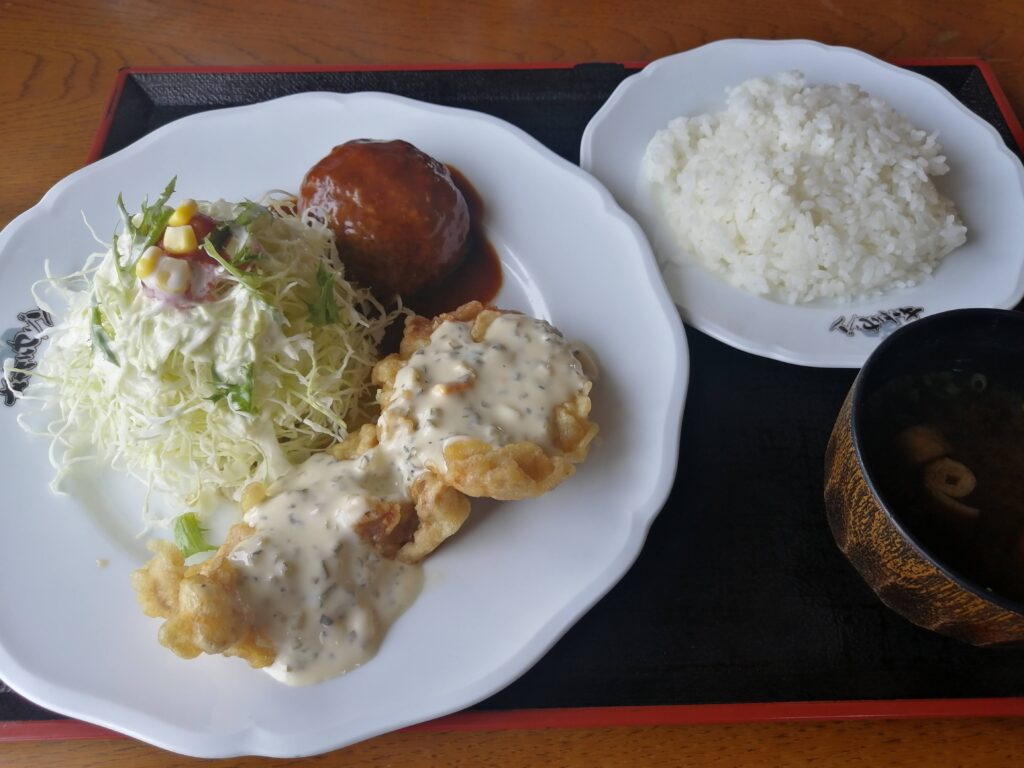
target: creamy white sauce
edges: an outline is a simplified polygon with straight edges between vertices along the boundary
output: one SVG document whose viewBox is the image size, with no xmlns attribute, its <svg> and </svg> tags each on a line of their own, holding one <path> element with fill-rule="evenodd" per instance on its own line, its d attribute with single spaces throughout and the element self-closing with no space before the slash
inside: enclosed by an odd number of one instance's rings
<svg viewBox="0 0 1024 768">
<path fill-rule="evenodd" d="M 587 383 L 581 365 L 562 335 L 545 321 L 523 315 L 505 314 L 492 321 L 480 342 L 472 340 L 470 324 L 450 321 L 441 324 L 433 333 L 429 344 L 414 353 L 396 376 L 393 399 L 385 406 L 379 425 L 382 445 L 394 445 L 392 452 L 399 458 L 407 481 L 425 466 L 444 471 L 443 446 L 451 439 L 476 439 L 498 446 L 527 440 L 553 452 L 553 415 L 557 406 L 572 399 Z M 415 430 L 404 429 L 402 418 L 413 420 Z"/>
<path fill-rule="evenodd" d="M 472 340 L 469 323 L 445 322 L 435 330 L 428 345 L 414 353 L 396 377 L 393 399 L 384 407 L 378 426 L 381 444 L 356 459 L 339 461 L 324 453 L 314 456 L 270 489 L 271 496 L 246 514 L 245 519 L 257 532 L 236 546 L 229 557 L 239 571 L 242 597 L 253 612 L 255 624 L 277 648 L 277 658 L 267 671 L 280 681 L 297 686 L 318 682 L 351 670 L 374 656 L 389 625 L 412 603 L 423 585 L 421 568 L 382 558 L 352 530 L 370 508 L 372 498 L 408 502 L 410 485 L 427 467 L 444 470 L 444 443 L 454 439 L 479 439 L 498 446 L 527 440 L 552 450 L 554 408 L 575 396 L 588 383 L 580 364 L 559 332 L 544 321 L 510 313 L 495 319 L 480 342 Z"/>
<path fill-rule="evenodd" d="M 253 613 L 256 627 L 266 634 L 277 650 L 276 661 L 266 670 L 275 678 L 292 686 L 316 683 L 351 670 L 374 656 L 389 625 L 408 608 L 422 589 L 422 568 L 383 558 L 355 534 L 352 527 L 369 508 L 368 488 L 383 498 L 400 487 L 392 482 L 393 470 L 377 461 L 338 461 L 323 453 L 308 460 L 273 490 L 274 495 L 248 512 L 244 520 L 256 529 L 256 534 L 237 545 L 229 556 L 238 571 L 242 598 Z"/>
</svg>

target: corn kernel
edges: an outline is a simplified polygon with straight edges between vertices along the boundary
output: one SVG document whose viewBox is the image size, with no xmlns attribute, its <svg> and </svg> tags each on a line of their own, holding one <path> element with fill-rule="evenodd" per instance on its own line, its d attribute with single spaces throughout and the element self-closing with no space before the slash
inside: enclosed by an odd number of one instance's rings
<svg viewBox="0 0 1024 768">
<path fill-rule="evenodd" d="M 191 266 L 187 260 L 165 257 L 160 260 L 151 282 L 159 289 L 165 293 L 179 295 L 184 293 L 189 289 L 191 281 Z"/>
<path fill-rule="evenodd" d="M 187 199 L 180 203 L 172 214 L 168 222 L 168 226 L 182 226 L 190 223 L 192 218 L 198 211 L 197 202 L 193 199 Z"/>
<path fill-rule="evenodd" d="M 163 251 L 158 246 L 149 246 L 143 253 L 136 262 L 135 269 L 136 276 L 140 279 L 144 279 L 150 275 L 156 270 L 158 262 L 163 255 Z"/>
<path fill-rule="evenodd" d="M 193 251 L 197 248 L 197 242 L 195 234 L 191 226 L 187 224 L 180 226 L 169 226 L 164 230 L 163 241 L 164 250 L 172 254 L 184 254 Z"/>
</svg>

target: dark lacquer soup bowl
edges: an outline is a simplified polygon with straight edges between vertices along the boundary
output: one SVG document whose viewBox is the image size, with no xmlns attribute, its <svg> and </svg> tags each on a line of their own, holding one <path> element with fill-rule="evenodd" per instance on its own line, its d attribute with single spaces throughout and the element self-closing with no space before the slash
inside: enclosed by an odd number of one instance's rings
<svg viewBox="0 0 1024 768">
<path fill-rule="evenodd" d="M 1024 312 L 969 308 L 928 316 L 897 330 L 879 344 L 858 375 L 842 407 L 827 448 L 825 501 L 829 523 L 839 548 L 885 604 L 915 624 L 975 645 L 1024 644 Z"/>
</svg>

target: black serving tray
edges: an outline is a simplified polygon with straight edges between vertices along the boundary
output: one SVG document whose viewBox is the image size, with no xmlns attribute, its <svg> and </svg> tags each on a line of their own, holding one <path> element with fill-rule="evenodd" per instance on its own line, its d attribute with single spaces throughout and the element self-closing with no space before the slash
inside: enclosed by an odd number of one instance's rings
<svg viewBox="0 0 1024 768">
<path fill-rule="evenodd" d="M 635 566 L 539 663 L 510 686 L 474 708 L 483 711 L 657 705 L 756 704 L 770 702 L 855 702 L 845 715 L 879 713 L 878 703 L 931 699 L 963 701 L 944 713 L 982 714 L 993 699 L 1024 705 L 1024 650 L 981 650 L 916 628 L 883 606 L 839 553 L 831 536 L 823 510 L 823 457 L 828 435 L 856 371 L 799 367 L 740 352 L 688 327 L 692 374 L 684 418 L 678 478 Z M 302 91 L 382 91 L 488 113 L 517 124 L 566 159 L 577 163 L 583 127 L 632 68 L 613 63 L 556 67 L 334 71 L 130 70 L 122 71 L 90 159 L 112 153 L 171 120 L 208 109 L 252 103 Z M 955 63 L 917 62 L 909 68 L 935 80 L 996 128 L 1015 153 L 1018 126 L 984 62 L 959 61 Z M 0 721 L 52 720 L 60 717 L 0 690 Z"/>
</svg>

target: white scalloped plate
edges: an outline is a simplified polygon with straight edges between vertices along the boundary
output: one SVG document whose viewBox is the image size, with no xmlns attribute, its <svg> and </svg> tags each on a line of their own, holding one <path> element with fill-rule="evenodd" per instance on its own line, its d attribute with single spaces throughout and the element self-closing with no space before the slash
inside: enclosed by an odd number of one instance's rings
<svg viewBox="0 0 1024 768">
<path fill-rule="evenodd" d="M 103 237 L 116 226 L 115 196 L 122 191 L 130 208 L 177 174 L 182 197 L 241 199 L 275 188 L 295 189 L 306 169 L 338 143 L 356 137 L 403 138 L 458 168 L 473 182 L 488 206 L 484 226 L 504 263 L 506 280 L 498 304 L 543 316 L 592 347 L 603 371 L 592 398 L 602 433 L 589 460 L 570 481 L 541 499 L 504 505 L 478 503 L 470 523 L 426 563 L 427 584 L 420 600 L 393 626 L 377 658 L 346 676 L 308 688 L 287 688 L 237 659 L 211 658 L 183 662 L 156 643 L 157 621 L 142 616 L 129 585 L 129 575 L 146 557 L 137 534 L 143 489 L 129 479 L 100 471 L 76 485 L 76 495 L 57 497 L 46 487 L 51 476 L 45 441 L 25 434 L 14 422 L 21 405 L 0 408 L 0 538 L 4 545 L 4 578 L 0 580 L 0 676 L 16 691 L 47 708 L 114 729 L 174 751 L 200 756 L 315 754 L 466 707 L 499 690 L 527 670 L 633 563 L 674 479 L 689 360 L 681 326 L 643 234 L 599 184 L 518 129 L 491 117 L 380 94 L 304 94 L 246 107 L 203 113 L 173 123 L 58 183 L 39 203 L 0 233 L 0 310 L 16 331 L 16 314 L 32 307 L 29 289 L 49 256 L 57 273 L 72 271 L 94 247 L 81 213 Z"/>
<path fill-rule="evenodd" d="M 851 82 L 888 101 L 920 128 L 938 132 L 952 171 L 937 182 L 940 189 L 954 201 L 968 229 L 968 242 L 949 256 L 931 278 L 912 288 L 892 291 L 874 299 L 850 303 L 824 302 L 793 306 L 740 291 L 699 265 L 665 265 L 662 274 L 687 323 L 741 350 L 787 362 L 820 367 L 859 367 L 878 343 L 880 334 L 830 330 L 836 318 L 870 317 L 882 310 L 921 307 L 924 315 L 967 306 L 1013 308 L 1024 295 L 1024 169 L 992 127 L 931 80 L 849 48 L 831 47 L 808 41 L 724 40 L 661 59 L 623 81 L 586 127 L 581 146 L 581 165 L 605 184 L 625 210 L 643 226 L 662 265 L 679 247 L 659 216 L 639 170 L 648 141 L 675 116 L 707 113 L 725 108 L 725 90 L 750 78 L 796 69 L 806 72 L 810 84 Z"/>
</svg>

